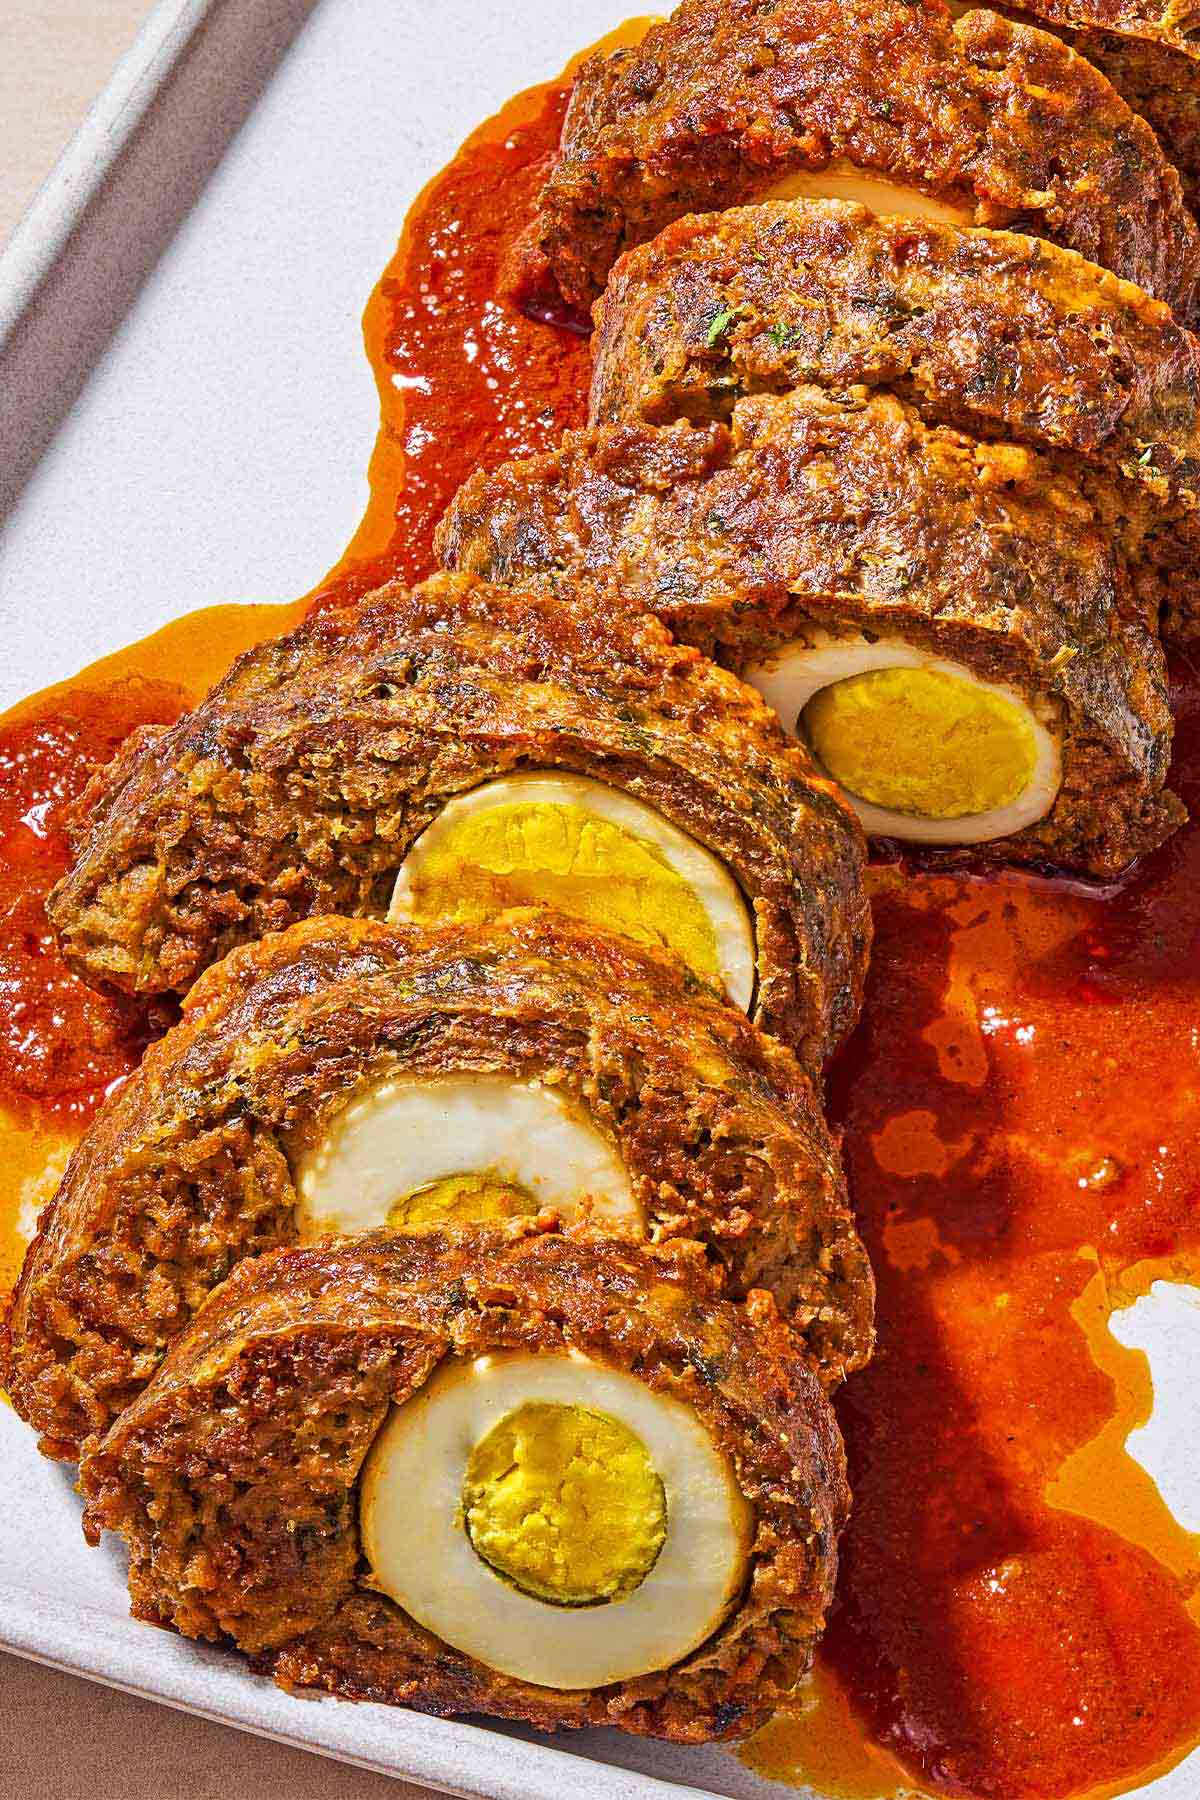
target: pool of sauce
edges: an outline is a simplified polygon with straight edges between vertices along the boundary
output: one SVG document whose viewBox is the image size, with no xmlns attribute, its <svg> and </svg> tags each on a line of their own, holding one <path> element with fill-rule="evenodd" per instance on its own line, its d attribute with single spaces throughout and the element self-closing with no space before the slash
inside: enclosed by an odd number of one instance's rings
<svg viewBox="0 0 1200 1800">
<path fill-rule="evenodd" d="M 884 865 L 872 870 L 877 937 L 864 1023 L 832 1074 L 831 1116 L 844 1129 L 848 1176 L 879 1282 L 878 1357 L 839 1397 L 855 1502 L 822 1661 L 875 1746 L 890 1753 L 922 1790 L 1008 1800 L 1127 1791 L 1195 1741 L 1200 1724 L 1200 1542 L 1181 1529 L 1123 1444 L 1152 1403 L 1146 1361 L 1113 1339 L 1108 1318 L 1160 1279 L 1196 1279 L 1200 1207 L 1200 830 L 1190 826 L 1110 895 L 1026 877 L 914 876 Z M 1176 782 L 1194 813 L 1200 812 L 1200 680 L 1179 667 Z M 765 1772 L 803 1772 L 820 1746 L 820 1719 L 772 1726 L 747 1754 Z M 843 1792 L 891 1795 L 906 1778 L 879 1762 Z"/>
<path fill-rule="evenodd" d="M 1118 1346 L 1107 1321 L 1158 1279 L 1200 1279 L 1200 829 L 1188 828 L 1111 893 L 1025 876 L 916 873 L 882 862 L 871 871 L 878 938 L 863 1026 L 833 1072 L 830 1102 L 879 1283 L 879 1355 L 839 1399 L 856 1500 L 823 1658 L 793 1717 L 778 1719 L 742 1752 L 760 1772 L 863 1800 L 914 1792 L 1023 1800 L 1124 1793 L 1173 1763 L 1200 1738 L 1200 1544 L 1181 1529 L 1123 1444 L 1152 1404 L 1145 1359 Z M 549 447 L 584 414 L 589 352 L 578 331 L 522 317 L 497 294 L 560 128 L 564 81 L 523 94 L 477 132 L 413 206 L 399 248 L 366 309 L 366 339 L 382 400 L 369 510 L 340 564 L 295 608 L 220 607 L 184 619 L 0 719 L 0 1290 L 12 1282 L 38 1207 L 53 1190 L 72 1142 L 168 1017 L 91 994 L 61 964 L 45 924 L 43 898 L 68 863 L 70 805 L 131 730 L 164 724 L 200 697 L 239 648 L 291 625 L 311 605 L 347 604 L 388 576 L 416 577 L 430 568 L 433 526 L 461 478 L 473 468 Z M 1177 784 L 1200 815 L 1200 672 L 1179 663 Z"/>
</svg>

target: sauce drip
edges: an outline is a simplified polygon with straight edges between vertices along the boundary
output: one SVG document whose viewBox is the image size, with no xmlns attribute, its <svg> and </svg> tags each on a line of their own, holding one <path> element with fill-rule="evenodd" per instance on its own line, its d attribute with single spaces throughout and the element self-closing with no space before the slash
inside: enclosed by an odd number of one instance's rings
<svg viewBox="0 0 1200 1800">
<path fill-rule="evenodd" d="M 382 425 L 370 468 L 370 500 L 363 521 L 340 563 L 316 593 L 317 605 L 342 604 L 397 576 L 414 582 L 436 567 L 432 540 L 436 524 L 468 472 L 553 448 L 565 431 L 585 424 L 591 367 L 589 342 L 579 331 L 535 321 L 499 297 L 516 273 L 516 252 L 557 145 L 569 89 L 555 85 L 528 90 L 468 139 L 453 162 L 429 184 L 411 211 L 398 251 L 368 302 L 363 329 L 380 396 Z"/>
<path fill-rule="evenodd" d="M 1200 1060 L 1195 1019 L 1200 978 L 1200 830 L 1191 826 L 1109 896 L 1034 877 L 873 871 L 877 941 L 864 1024 L 833 1074 L 830 1100 L 879 1284 L 880 1354 L 839 1399 L 856 1501 L 823 1659 L 803 1718 L 777 1721 L 743 1752 L 755 1768 L 865 1800 L 912 1790 L 1004 1800 L 1125 1792 L 1176 1760 L 1200 1735 L 1200 1556 L 1123 1446 L 1151 1399 L 1144 1364 L 1109 1336 L 1108 1317 L 1160 1276 L 1183 1281 L 1200 1273 Z M 0 1030 L 0 1105 L 6 1122 L 0 1212 L 0 1286 L 11 1280 L 33 1208 L 52 1190 L 69 1143 L 165 1019 L 91 994 L 62 967 L 41 907 L 67 860 L 66 809 L 131 728 L 167 722 L 201 694 L 237 649 L 294 623 L 306 604 L 347 604 L 388 576 L 424 573 L 441 508 L 472 468 L 546 448 L 583 417 L 589 355 L 580 336 L 521 316 L 496 295 L 559 131 L 564 84 L 528 91 L 477 132 L 419 199 L 367 313 L 366 336 L 382 399 L 369 509 L 344 558 L 308 601 L 291 609 L 227 608 L 189 618 L 0 720 L 0 973 L 7 1012 Z M 1200 675 L 1179 667 L 1177 784 L 1200 815 Z"/>
</svg>

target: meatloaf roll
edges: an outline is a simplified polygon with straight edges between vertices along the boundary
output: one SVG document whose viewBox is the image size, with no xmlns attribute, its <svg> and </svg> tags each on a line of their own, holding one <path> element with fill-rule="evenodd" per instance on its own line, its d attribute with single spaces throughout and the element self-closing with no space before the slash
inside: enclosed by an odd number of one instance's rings
<svg viewBox="0 0 1200 1800">
<path fill-rule="evenodd" d="M 618 256 L 684 214 L 762 199 L 810 194 L 860 200 L 879 210 L 1024 231 L 1069 247 L 1166 301 L 1188 320 L 1196 309 L 1200 268 L 1197 229 L 1183 199 L 1180 181 L 1150 129 L 1101 74 L 1054 36 L 979 9 L 956 21 L 938 0 L 686 0 L 667 21 L 651 29 L 640 46 L 593 58 L 580 69 L 564 126 L 559 159 L 543 190 L 535 235 L 551 272 L 569 303 L 591 305 Z"/>
<path fill-rule="evenodd" d="M 151 1384 L 83 1463 L 87 1534 L 118 1530 L 130 1545 L 130 1587 L 136 1616 L 241 1647 L 282 1684 L 445 1714 L 486 1712 L 548 1728 L 604 1724 L 687 1743 L 742 1736 L 764 1721 L 806 1672 L 834 1588 L 837 1537 L 849 1507 L 841 1443 L 830 1407 L 764 1295 L 750 1312 L 722 1303 L 648 1249 L 535 1237 L 516 1242 L 377 1236 L 348 1244 L 272 1254 L 243 1265 L 208 1303 Z"/>
<path fill-rule="evenodd" d="M 857 384 L 900 393 L 928 421 L 1071 453 L 1080 460 L 1072 479 L 1093 497 L 1121 545 L 1143 600 L 1178 635 L 1200 632 L 1200 340 L 1178 325 L 1160 302 L 1073 254 L 1026 237 L 875 216 L 863 208 L 835 202 L 771 203 L 678 222 L 620 261 L 598 309 L 592 422 L 728 418 L 738 397 L 814 383 L 838 392 Z"/>
<path fill-rule="evenodd" d="M 855 1022 L 870 935 L 861 838 L 851 813 L 754 694 L 615 597 L 521 594 L 442 576 L 413 591 L 392 585 L 358 609 L 327 613 L 243 656 L 210 696 L 171 728 L 135 738 L 83 796 L 77 862 L 52 895 L 48 909 L 68 960 L 85 978 L 142 994 L 185 990 L 203 967 L 238 943 L 320 912 L 476 922 L 512 905 L 542 904 L 671 950 L 817 1068 Z"/>
<path fill-rule="evenodd" d="M 1003 11 L 1059 36 L 1105 75 L 1129 105 L 1152 126 L 1165 152 L 1180 172 L 1186 201 L 1194 213 L 1200 208 L 1200 50 L 1197 45 L 1200 11 L 1192 0 L 1027 0 Z M 952 11 L 967 10 L 956 3 Z"/>
<path fill-rule="evenodd" d="M 734 1299 L 767 1287 L 830 1383 L 870 1354 L 873 1295 L 869 1266 L 853 1225 L 838 1157 L 813 1086 L 790 1054 L 668 958 L 541 911 L 512 914 L 479 927 L 426 927 L 334 919 L 312 920 L 234 953 L 192 988 L 182 1022 L 149 1050 L 139 1071 L 105 1106 L 77 1149 L 28 1255 L 11 1307 L 5 1385 L 17 1411 L 42 1433 L 45 1452 L 68 1460 L 140 1390 L 209 1290 L 240 1260 L 275 1246 L 386 1227 L 411 1231 L 545 1217 L 586 1234 L 697 1242 Z"/>
<path fill-rule="evenodd" d="M 526 584 L 600 580 L 659 613 L 679 635 L 734 664 L 806 741 L 875 834 L 938 846 L 965 846 L 993 860 L 1049 862 L 1107 876 L 1159 842 L 1183 818 L 1179 802 L 1163 788 L 1172 736 L 1161 648 L 1140 613 L 1105 520 L 1073 481 L 1062 454 L 976 440 L 924 421 L 897 397 L 860 388 L 839 395 L 812 387 L 738 400 L 728 425 L 606 426 L 569 436 L 559 450 L 468 481 L 442 524 L 438 547 L 450 565 Z"/>
</svg>

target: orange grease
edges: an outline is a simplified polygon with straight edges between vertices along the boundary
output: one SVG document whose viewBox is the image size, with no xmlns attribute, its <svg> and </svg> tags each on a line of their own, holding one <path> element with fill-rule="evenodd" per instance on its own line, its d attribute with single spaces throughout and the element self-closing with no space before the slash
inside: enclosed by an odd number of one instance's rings
<svg viewBox="0 0 1200 1800">
<path fill-rule="evenodd" d="M 859 1800 L 919 1791 L 1019 1800 L 1126 1792 L 1175 1760 L 1200 1737 L 1200 1558 L 1123 1445 L 1152 1399 L 1144 1361 L 1110 1337 L 1107 1319 L 1158 1276 L 1200 1275 L 1200 1055 L 1192 1045 L 1200 984 L 1200 831 L 1190 827 L 1110 897 L 1031 878 L 873 872 L 878 943 L 863 1027 L 831 1077 L 831 1104 L 880 1286 L 880 1355 L 839 1399 L 857 1500 L 825 1652 L 796 1719 L 778 1719 L 743 1752 L 754 1768 Z M 479 130 L 421 196 L 366 314 L 366 338 L 382 399 L 369 509 L 344 558 L 316 590 L 317 604 L 347 603 L 386 577 L 426 572 L 439 512 L 470 469 L 545 448 L 583 416 L 589 357 L 581 337 L 525 319 L 496 298 L 497 277 L 525 223 L 562 116 L 561 83 L 530 90 Z M 167 721 L 200 695 L 238 648 L 292 624 L 308 603 L 290 609 L 222 608 L 186 619 L 0 720 L 0 1085 L 5 1155 L 0 1187 L 0 1289 L 13 1275 L 22 1231 L 73 1138 L 165 1019 L 87 992 L 62 967 L 47 931 L 41 902 L 67 861 L 64 809 L 132 726 Z M 1178 784 L 1200 813 L 1200 677 L 1180 669 Z"/>
<path fill-rule="evenodd" d="M 829 1800 L 903 1800 L 916 1793 L 907 1774 L 895 1758 L 865 1735 L 847 1694 L 825 1662 L 820 1658 L 797 1696 L 794 1710 L 779 1713 L 739 1750 L 740 1758 L 761 1777 L 791 1785 L 805 1785 Z"/>
</svg>

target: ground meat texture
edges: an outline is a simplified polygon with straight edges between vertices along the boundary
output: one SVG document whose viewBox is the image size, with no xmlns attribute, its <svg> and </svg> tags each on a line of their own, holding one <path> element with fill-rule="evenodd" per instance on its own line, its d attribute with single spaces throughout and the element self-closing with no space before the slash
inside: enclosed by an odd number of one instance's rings
<svg viewBox="0 0 1200 1800">
<path fill-rule="evenodd" d="M 996 860 L 1048 862 L 1108 876 L 1162 840 L 1182 820 L 1182 807 L 1165 788 L 1172 727 L 1161 648 L 1143 617 L 1110 537 L 1111 526 L 1056 458 L 928 425 L 892 395 L 801 388 L 786 396 L 761 395 L 737 401 L 729 425 L 607 426 L 569 435 L 558 452 L 512 464 L 468 481 L 440 527 L 439 551 L 452 566 L 523 583 L 602 582 L 654 609 L 679 635 L 740 668 L 816 628 L 903 637 L 1048 704 L 1062 723 L 1063 786 L 1049 817 L 1015 835 L 970 850 Z"/>
<path fill-rule="evenodd" d="M 1145 598 L 1179 636 L 1200 631 L 1200 340 L 1176 323 L 1164 305 L 1075 255 L 1028 237 L 889 218 L 840 202 L 779 202 L 679 221 L 620 261 L 598 308 L 592 422 L 728 419 L 738 397 L 814 383 L 837 392 L 855 384 L 898 392 L 928 421 L 1071 453 L 1083 461 L 1074 481 L 1098 485 Z"/>
<path fill-rule="evenodd" d="M 286 1687 L 302 1686 L 444 1714 L 482 1712 L 526 1721 L 542 1729 L 603 1724 L 685 1742 L 740 1737 L 764 1721 L 806 1672 L 834 1587 L 837 1539 L 849 1505 L 841 1441 L 827 1401 L 763 1295 L 749 1310 L 726 1305 L 651 1250 L 532 1236 L 516 1242 L 380 1236 L 345 1245 L 272 1254 L 243 1265 L 206 1306 L 151 1384 L 82 1465 L 87 1532 L 118 1531 L 129 1543 L 132 1608 L 139 1617 L 246 1649 Z M 514 1348 L 533 1353 L 577 1350 L 693 1407 L 730 1462 L 754 1517 L 747 1588 L 718 1632 L 676 1667 L 597 1689 L 571 1692 L 529 1685 L 491 1670 L 435 1638 L 367 1584 L 358 1541 L 356 1484 L 367 1451 L 391 1404 L 403 1404 L 443 1360 Z"/>
<path fill-rule="evenodd" d="M 43 1216 L 11 1305 L 5 1385 L 16 1410 L 42 1434 L 45 1453 L 69 1460 L 138 1393 L 206 1295 L 240 1259 L 295 1239 L 291 1156 L 368 1086 L 387 1079 L 490 1071 L 546 1081 L 577 1103 L 620 1154 L 654 1240 L 697 1242 L 733 1297 L 769 1288 L 829 1382 L 870 1355 L 873 1293 L 869 1267 L 849 1212 L 841 1166 L 813 1085 L 790 1054 L 667 958 L 533 910 L 481 928 L 396 926 L 340 919 L 312 920 L 236 952 L 193 987 L 181 1024 L 149 1050 L 140 1069 L 106 1105 L 76 1150 L 57 1195 Z"/>
<path fill-rule="evenodd" d="M 864 851 L 857 821 L 752 691 L 671 640 L 659 624 L 614 600 L 518 593 L 442 576 L 413 591 L 390 586 L 357 609 L 325 613 L 287 637 L 249 651 L 201 705 L 170 728 L 135 740 L 82 796 L 76 862 L 47 903 L 66 958 L 86 979 L 141 994 L 185 991 L 202 968 L 237 944 L 319 912 L 382 916 L 406 853 L 448 800 L 493 778 L 542 769 L 589 776 L 646 802 L 725 862 L 753 911 L 758 974 L 752 1015 L 817 1068 L 854 1024 L 860 1001 L 871 926 L 861 879 Z"/>
<path fill-rule="evenodd" d="M 1142 115 L 1155 132 L 1167 156 L 1180 172 L 1185 199 L 1194 214 L 1200 207 L 1200 51 L 1196 46 L 1200 17 L 1192 5 L 1127 3 L 1123 0 L 1032 0 L 1032 4 L 1005 7 L 1003 12 L 1059 36 L 1107 77 L 1135 113 Z"/>
<path fill-rule="evenodd" d="M 541 251 L 568 302 L 590 306 L 619 255 L 683 214 L 752 201 L 790 174 L 842 161 L 964 207 L 975 225 L 1015 228 L 1069 247 L 1170 303 L 1186 321 L 1196 310 L 1200 269 L 1197 228 L 1184 202 L 1180 181 L 1151 131 L 1102 75 L 1053 36 L 980 9 L 955 22 L 938 0 L 688 0 L 636 48 L 590 59 L 579 72 L 564 128 L 559 160 L 543 191 L 537 233 Z"/>
</svg>

